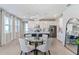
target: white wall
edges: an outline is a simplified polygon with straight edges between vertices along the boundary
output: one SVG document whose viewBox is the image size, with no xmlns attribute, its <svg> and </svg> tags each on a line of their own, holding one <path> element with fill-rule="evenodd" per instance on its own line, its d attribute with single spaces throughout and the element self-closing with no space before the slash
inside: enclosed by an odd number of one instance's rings
<svg viewBox="0 0 79 59">
<path fill-rule="evenodd" d="M 62 39 L 63 33 L 63 29 L 62 31 L 63 27 L 63 19 L 61 18 L 58 19 L 57 30 L 57 39 L 61 41 L 62 42 L 63 41 Z"/>
<path fill-rule="evenodd" d="M 63 18 L 62 16 L 63 20 L 62 32 L 61 37 L 63 37 L 59 39 L 63 42 L 63 46 L 64 45 L 65 41 L 65 34 L 66 24 L 69 19 L 75 17 L 75 18 L 79 18 L 79 5 L 71 5 L 63 14 Z"/>
</svg>

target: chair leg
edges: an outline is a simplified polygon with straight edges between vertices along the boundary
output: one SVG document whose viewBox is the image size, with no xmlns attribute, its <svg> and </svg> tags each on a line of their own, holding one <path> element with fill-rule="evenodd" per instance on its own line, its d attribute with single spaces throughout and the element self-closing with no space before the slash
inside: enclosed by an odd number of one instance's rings
<svg viewBox="0 0 79 59">
<path fill-rule="evenodd" d="M 44 55 L 46 55 L 46 52 L 44 52 Z"/>
<path fill-rule="evenodd" d="M 26 51 L 25 54 L 26 55 L 27 55 Z"/>
<path fill-rule="evenodd" d="M 31 42 L 28 43 L 31 45 Z"/>
<path fill-rule="evenodd" d="M 22 55 L 23 51 L 21 51 L 20 55 Z"/>
<path fill-rule="evenodd" d="M 49 55 L 51 55 L 50 50 L 48 51 Z"/>
</svg>

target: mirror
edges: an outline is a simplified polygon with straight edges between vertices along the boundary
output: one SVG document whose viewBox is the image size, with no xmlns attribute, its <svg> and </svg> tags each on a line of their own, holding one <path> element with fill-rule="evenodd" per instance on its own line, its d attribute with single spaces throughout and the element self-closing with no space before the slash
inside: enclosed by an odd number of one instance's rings
<svg viewBox="0 0 79 59">
<path fill-rule="evenodd" d="M 77 46 L 75 42 L 76 40 L 79 36 L 79 19 L 77 18 L 70 18 L 67 23 L 66 26 L 66 34 L 65 38 L 66 36 L 65 40 L 65 44 L 66 48 L 67 48 L 72 52 L 76 54 L 77 54 Z"/>
</svg>

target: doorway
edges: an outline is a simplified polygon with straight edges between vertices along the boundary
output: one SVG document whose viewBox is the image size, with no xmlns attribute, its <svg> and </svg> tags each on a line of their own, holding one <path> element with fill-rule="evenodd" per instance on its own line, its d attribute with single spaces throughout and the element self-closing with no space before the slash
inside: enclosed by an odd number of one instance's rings
<svg viewBox="0 0 79 59">
<path fill-rule="evenodd" d="M 55 38 L 57 37 L 57 27 L 54 25 L 50 25 L 49 28 L 50 33 L 50 37 Z"/>
</svg>

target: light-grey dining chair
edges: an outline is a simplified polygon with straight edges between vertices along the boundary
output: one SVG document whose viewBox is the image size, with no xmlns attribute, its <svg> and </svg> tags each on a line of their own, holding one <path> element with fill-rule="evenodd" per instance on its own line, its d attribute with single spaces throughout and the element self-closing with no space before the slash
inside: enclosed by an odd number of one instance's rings
<svg viewBox="0 0 79 59">
<path fill-rule="evenodd" d="M 52 43 L 52 38 L 48 38 L 50 39 L 47 39 L 46 43 L 43 44 L 38 46 L 36 49 L 42 52 L 46 55 L 46 52 L 48 52 L 50 56 L 51 52 L 50 54 L 50 50 Z"/>
<path fill-rule="evenodd" d="M 20 38 L 19 39 L 20 47 L 21 51 L 20 55 L 22 55 L 22 53 L 28 54 L 30 52 L 35 49 L 35 47 L 28 44 L 29 43 L 25 41 L 27 40 Z M 27 43 L 27 44 L 26 45 L 26 43 Z"/>
</svg>

